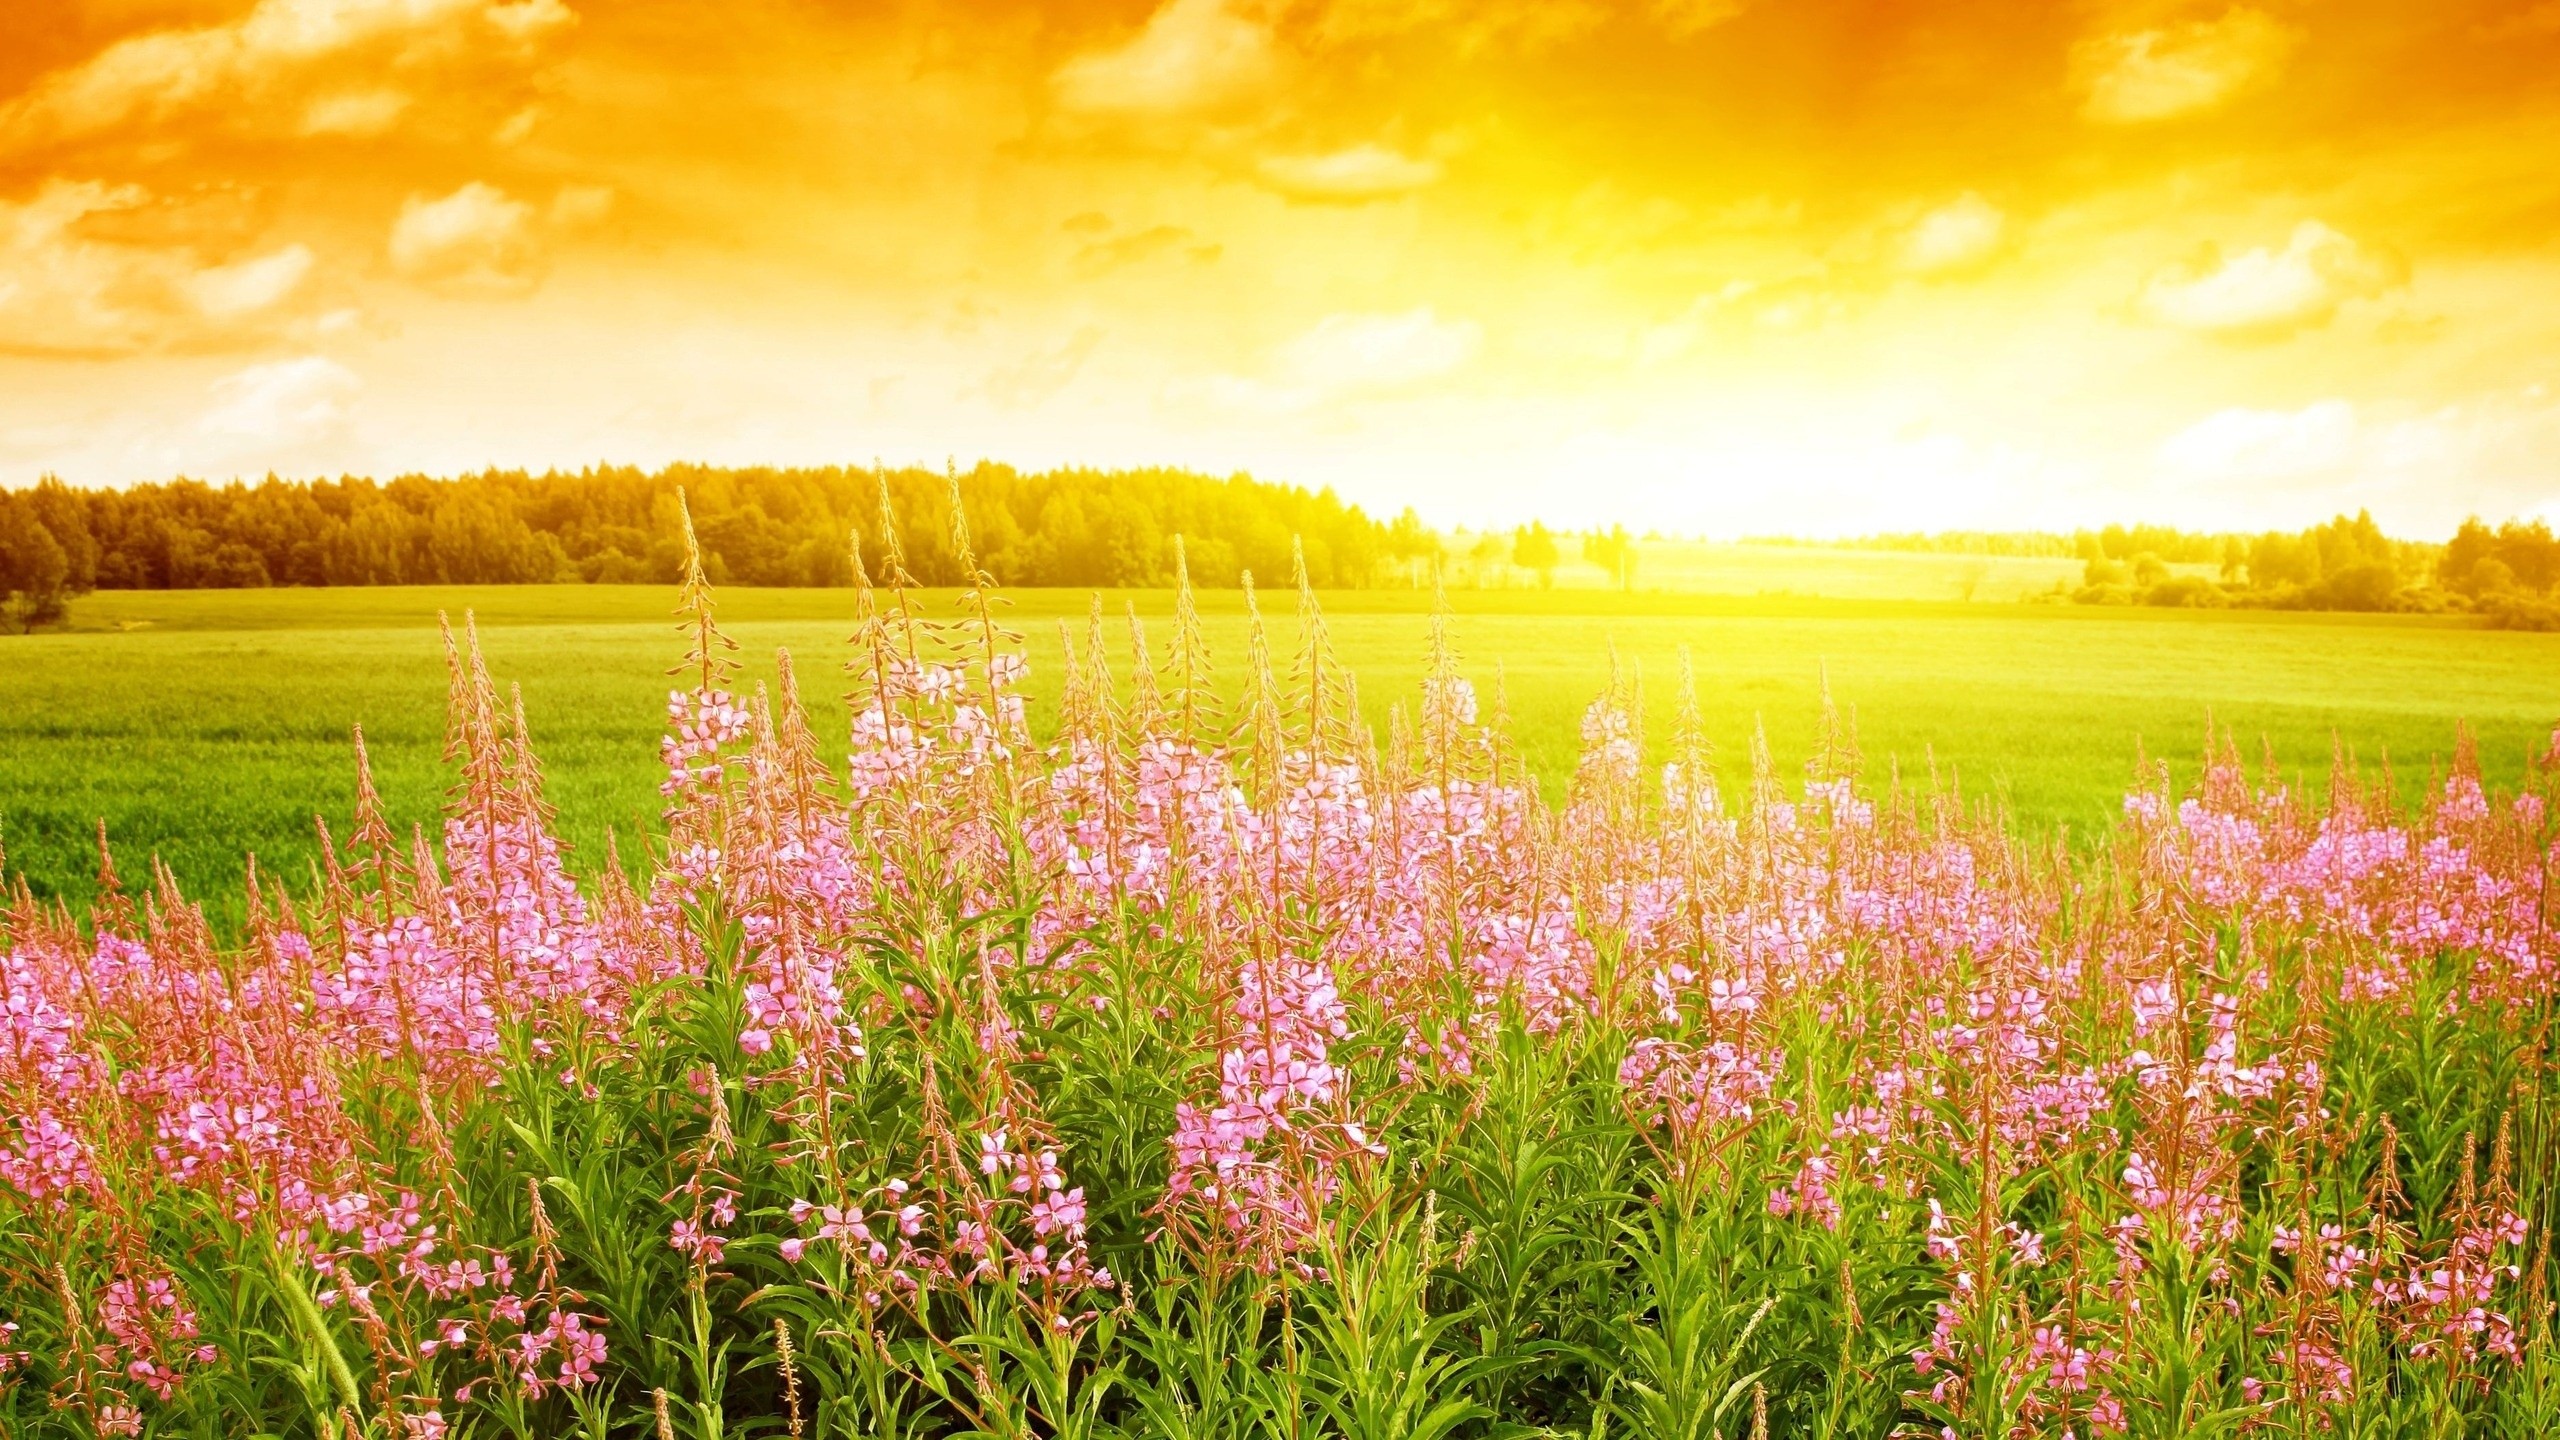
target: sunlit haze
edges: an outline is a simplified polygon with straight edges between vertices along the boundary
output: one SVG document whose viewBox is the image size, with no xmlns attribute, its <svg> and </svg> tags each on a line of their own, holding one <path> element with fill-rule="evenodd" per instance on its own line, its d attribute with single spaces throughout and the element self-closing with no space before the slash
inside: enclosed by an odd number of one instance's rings
<svg viewBox="0 0 2560 1440">
<path fill-rule="evenodd" d="M 0 483 L 562 467 L 610 462 L 1172 464 L 1331 487 L 1376 513 L 1412 505 L 1437 525 L 1609 522 L 1713 534 L 2064 526 L 2129 518 L 2202 527 L 2297 526 L 2364 506 L 2396 533 L 2440 538 L 2465 514 L 2545 514 L 2560 485 L 2560 2 L 1883 4 L 1821 0 L 1315 0 L 1076 4 L 638 4 L 606 0 L 42 0 L 0 7 Z"/>
</svg>

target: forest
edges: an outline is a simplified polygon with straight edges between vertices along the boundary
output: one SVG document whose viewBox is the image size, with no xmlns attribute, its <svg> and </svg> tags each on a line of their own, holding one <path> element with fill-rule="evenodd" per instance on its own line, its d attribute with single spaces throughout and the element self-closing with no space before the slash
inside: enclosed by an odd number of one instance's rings
<svg viewBox="0 0 2560 1440">
<path fill-rule="evenodd" d="M 981 565 L 1007 586 L 1152 586 L 1172 583 L 1179 535 L 1194 583 L 1232 588 L 1247 570 L 1273 583 L 1289 578 L 1293 545 L 1302 547 L 1310 581 L 1329 590 L 1377 584 L 1395 563 L 1431 553 L 1436 542 L 1411 513 L 1384 524 L 1325 490 L 1171 469 L 1022 471 L 986 462 L 966 471 L 855 468 L 601 467 L 537 475 L 496 469 L 459 477 L 208 483 L 188 479 L 116 489 L 75 488 L 51 477 L 26 490 L 0 492 L 0 585 L 16 629 L 58 618 L 67 598 L 96 589 L 502 583 L 675 583 L 683 565 L 677 496 L 684 495 L 713 582 L 757 586 L 833 586 L 853 583 L 854 545 L 876 570 L 894 524 L 907 572 L 928 586 L 962 579 L 951 545 L 951 502 L 958 497 Z"/>
</svg>

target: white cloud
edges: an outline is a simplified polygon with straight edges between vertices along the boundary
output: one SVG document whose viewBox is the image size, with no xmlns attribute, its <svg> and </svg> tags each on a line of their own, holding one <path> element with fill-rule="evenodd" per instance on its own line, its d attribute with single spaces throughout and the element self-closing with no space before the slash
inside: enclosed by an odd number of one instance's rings
<svg viewBox="0 0 2560 1440">
<path fill-rule="evenodd" d="M 148 215 L 159 202 L 141 186 L 55 179 L 24 202 L 0 203 L 0 351 L 84 354 L 127 354 L 174 347 L 215 348 L 267 338 L 289 320 L 314 260 L 311 250 L 295 243 L 265 254 L 213 262 L 185 243 L 146 244 L 93 236 L 89 221 L 122 215 Z"/>
<path fill-rule="evenodd" d="M 1056 348 L 1035 352 L 988 375 L 979 388 L 1001 407 L 1015 410 L 1036 408 L 1070 385 L 1104 337 L 1100 327 L 1085 326 Z"/>
<path fill-rule="evenodd" d="M 511 3 L 490 4 L 483 13 L 484 18 L 497 32 L 520 44 L 528 45 L 575 23 L 577 16 L 558 0 L 511 0 Z"/>
<path fill-rule="evenodd" d="M 1229 8 L 1226 0 L 1169 0 L 1122 46 L 1074 57 L 1055 73 L 1052 84 L 1061 106 L 1089 116 L 1139 119 L 1169 117 L 1220 108 L 1263 91 L 1278 77 L 1278 56 L 1271 34 L 1262 24 Z"/>
<path fill-rule="evenodd" d="M 1204 403 L 1209 409 L 1234 415 L 1293 416 L 1336 401 L 1404 393 L 1467 366 L 1482 348 L 1482 328 L 1472 320 L 1444 320 L 1429 306 L 1401 313 L 1331 315 L 1276 350 L 1262 375 L 1221 374 L 1177 381 L 1164 392 L 1172 400 Z"/>
<path fill-rule="evenodd" d="M 2407 262 L 2388 250 L 2365 246 L 2313 219 L 2300 223 L 2282 251 L 2260 247 L 2226 260 L 2209 249 L 2191 262 L 2156 273 L 2145 284 L 2138 299 L 2141 313 L 2161 323 L 2233 339 L 2272 339 L 2324 325 L 2350 300 L 2375 298 L 2408 282 Z"/>
<path fill-rule="evenodd" d="M 1481 326 L 1470 320 L 1442 320 L 1430 307 L 1394 314 L 1338 314 L 1329 316 L 1281 350 L 1277 358 L 1282 374 L 1301 388 L 1332 393 L 1402 387 L 1449 373 L 1473 359 L 1482 344 Z"/>
<path fill-rule="evenodd" d="M 345 428 L 348 405 L 363 387 L 355 374 L 328 357 L 316 355 L 252 366 L 217 381 L 213 388 L 216 404 L 199 420 L 199 428 L 207 435 L 261 447 L 284 448 L 327 438 Z"/>
<path fill-rule="evenodd" d="M 539 280 L 544 255 L 531 206 L 476 180 L 437 200 L 412 194 L 404 203 L 390 233 L 386 252 L 395 271 L 407 279 L 450 293 L 485 295 L 522 294 Z"/>
<path fill-rule="evenodd" d="M 304 135 L 337 135 L 353 137 L 370 137 L 388 132 L 411 103 L 409 95 L 391 88 L 371 88 L 328 93 L 314 98 L 304 108 L 300 128 Z"/>
<path fill-rule="evenodd" d="M 1436 159 L 1412 157 L 1378 144 L 1362 144 L 1322 154 L 1266 157 L 1256 169 L 1264 185 L 1294 200 L 1337 203 L 1355 203 L 1392 198 L 1425 188 L 1441 179 L 1442 167 Z"/>
<path fill-rule="evenodd" d="M 1717 290 L 1697 296 L 1689 305 L 1671 318 L 1637 327 L 1631 342 L 1631 358 L 1637 369 L 1650 369 L 1679 360 L 1693 351 L 1714 325 L 1735 320 L 1737 307 L 1752 299 L 1762 288 L 1753 281 L 1736 277 Z"/>
<path fill-rule="evenodd" d="M 2273 76 L 2299 40 L 2299 33 L 2260 11 L 2236 7 L 2218 19 L 2098 37 L 2083 43 L 2073 55 L 2076 77 L 2085 94 L 2084 116 L 2107 123 L 2140 123 L 2166 119 L 2218 106 Z"/>
<path fill-rule="evenodd" d="M 2332 474 L 2349 466 L 2357 456 L 2360 429 L 2356 408 L 2344 400 L 2328 399 L 2291 411 L 2235 407 L 2218 411 L 2167 438 L 2157 453 L 2163 467 L 2182 478 L 2220 483 L 2296 480 Z"/>
<path fill-rule="evenodd" d="M 1969 192 L 1923 215 L 1904 236 L 1900 259 L 1902 268 L 1912 273 L 1927 276 L 1951 275 L 1980 267 L 1997 253 L 2004 237 L 2007 219 L 2002 211 L 1974 193 Z"/>
<path fill-rule="evenodd" d="M 308 248 L 296 243 L 268 255 L 198 271 L 182 280 L 183 286 L 201 313 L 214 320 L 231 320 L 268 311 L 293 293 L 308 273 L 314 260 Z"/>
<path fill-rule="evenodd" d="M 212 109 L 231 127 L 288 133 L 376 133 L 396 118 L 406 101 L 379 87 L 328 90 L 300 104 L 286 103 L 322 82 L 336 63 L 356 55 L 384 71 L 436 57 L 462 62 L 524 59 L 535 43 L 574 22 L 575 16 L 555 0 L 260 0 L 246 16 L 223 25 L 155 31 L 119 41 L 82 63 L 47 75 L 0 109 L 0 151 L 74 140 Z"/>
</svg>

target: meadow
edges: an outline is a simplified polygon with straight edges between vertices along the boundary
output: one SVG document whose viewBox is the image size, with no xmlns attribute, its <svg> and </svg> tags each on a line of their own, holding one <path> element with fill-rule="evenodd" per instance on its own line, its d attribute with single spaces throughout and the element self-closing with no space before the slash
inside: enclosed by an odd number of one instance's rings
<svg viewBox="0 0 2560 1440">
<path fill-rule="evenodd" d="M 2294 782 L 2218 745 L 2182 771 L 2124 760 L 2104 822 L 2065 846 L 1948 790 L 1895 785 L 1882 737 L 1944 736 L 2014 785 L 2091 713 L 2217 700 L 2380 727 L 2443 723 L 2451 676 L 2526 708 L 2544 651 L 2451 629 L 1786 604 L 1483 598 L 1436 618 L 1417 597 L 1275 598 L 1269 624 L 1176 596 L 1146 684 L 1101 678 L 1124 638 L 1050 651 L 1043 727 L 986 595 L 741 595 L 718 613 L 696 578 L 679 635 L 610 592 L 486 592 L 444 678 L 415 593 L 341 596 L 338 626 L 312 630 L 305 596 L 118 598 L 48 652 L 109 695 L 52 723 L 126 725 L 84 764 L 132 766 L 152 724 L 191 727 L 156 776 L 175 836 L 261 814 L 190 809 L 190 760 L 265 733 L 270 770 L 221 772 L 239 795 L 323 761 L 350 695 L 441 816 L 413 839 L 361 770 L 315 874 L 261 885 L 232 939 L 138 865 L 75 914 L 18 893 L 0 929 L 0 1435 L 387 1440 L 995 1437 L 999 1440 L 1692 1440 L 2542 1436 L 2560 1426 L 2548 1228 L 2560 1211 L 2549 883 L 2560 772 L 2513 719 L 2516 761 L 2485 779 L 2468 749 L 2386 791 L 2348 766 Z M 579 798 L 663 827 L 581 884 L 553 833 Z M 1756 709 L 1739 671 L 1810 714 L 1782 757 L 1710 736 Z M 1504 664 L 1526 746 L 1505 735 L 1489 675 L 1454 648 L 1457 625 Z M 1836 652 L 1832 682 L 1875 708 L 1862 742 L 1801 672 Z M 1675 642 L 1702 657 L 1697 696 L 1663 678 Z M 1408 706 L 1377 745 L 1356 722 L 1400 692 Z M 1072 621 L 1077 607 L 1035 594 L 1005 615 Z M 599 784 L 583 746 L 638 748 Z M 808 639 L 789 669 L 753 647 Z M 849 710 L 818 692 L 846 660 Z"/>
<path fill-rule="evenodd" d="M 1455 642 L 1491 698 L 1498 680 L 1526 767 L 1553 800 L 1579 753 L 1581 717 L 1616 667 L 1643 682 L 1648 743 L 1662 744 L 1685 650 L 1720 779 L 1744 777 L 1756 731 L 1790 768 L 1809 753 L 1824 683 L 1854 717 L 1874 769 L 2006 806 L 2028 836 L 2091 835 L 2111 821 L 2143 753 L 2193 776 L 2210 722 L 2297 777 L 2324 777 L 2335 743 L 2418 782 L 2448 761 L 2459 723 L 2473 727 L 2487 776 L 2511 785 L 2560 714 L 2560 637 L 2479 630 L 2458 619 L 2141 611 L 1942 600 L 1967 558 L 1724 546 L 1750 558 L 1692 567 L 1690 592 L 1451 590 Z M 654 587 L 573 586 L 99 593 L 77 602 L 70 631 L 11 639 L 0 663 L 0 846 L 41 895 L 85 899 L 94 873 L 97 821 L 134 865 L 157 855 L 224 928 L 238 922 L 244 855 L 300 884 L 316 858 L 315 815 L 342 829 L 353 802 L 351 727 L 362 724 L 393 823 L 430 821 L 452 777 L 441 759 L 448 687 L 436 616 L 475 616 L 493 668 L 521 691 L 575 871 L 591 871 L 610 830 L 629 838 L 657 825 L 655 741 L 664 694 L 670 594 Z M 1326 596 L 1333 639 L 1373 727 L 1416 692 L 1432 600 L 1411 590 Z M 722 612 L 760 679 L 787 646 L 812 697 L 842 693 L 850 591 L 725 591 Z M 1005 621 L 1024 635 L 1034 733 L 1054 726 L 1062 626 L 1083 635 L 1092 595 L 1031 590 L 1010 597 Z M 1246 626 L 1238 592 L 1202 592 L 1203 629 L 1233 701 Z M 1167 591 L 1102 595 L 1113 635 L 1130 607 L 1161 632 L 1172 611 Z M 1267 604 L 1275 634 L 1289 630 L 1294 601 L 1284 593 Z M 1833 594 L 1715 593 L 1751 585 Z"/>
</svg>

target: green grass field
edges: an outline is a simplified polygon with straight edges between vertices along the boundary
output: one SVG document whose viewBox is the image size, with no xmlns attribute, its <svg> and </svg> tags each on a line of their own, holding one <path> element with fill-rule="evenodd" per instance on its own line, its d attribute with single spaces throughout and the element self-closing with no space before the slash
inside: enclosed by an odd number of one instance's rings
<svg viewBox="0 0 2560 1440">
<path fill-rule="evenodd" d="M 1617 660 L 1645 677 L 1653 732 L 1668 728 L 1681 648 L 1693 655 L 1702 708 L 1729 778 L 1745 773 L 1753 725 L 1763 723 L 1782 765 L 1800 761 L 1811 739 L 1824 674 L 1841 705 L 1854 707 L 1870 768 L 1959 781 L 1967 795 L 2003 798 L 2033 832 L 2088 831 L 2115 813 L 2140 745 L 2192 776 L 2208 718 L 2314 780 L 2326 772 L 2333 735 L 2370 764 L 2386 753 L 2405 782 L 2446 760 L 2460 720 L 2474 726 L 2489 773 L 2511 783 L 2560 713 L 2560 637 L 2490 631 L 2443 619 L 2137 611 L 2011 604 L 1510 590 L 1453 593 L 1462 657 L 1488 697 L 1499 663 L 1523 753 L 1555 794 L 1577 751 L 1579 718 Z M 221 923 L 236 917 L 243 853 L 299 884 L 314 857 L 313 815 L 342 828 L 353 795 L 348 727 L 363 724 L 395 819 L 428 821 L 447 779 L 440 755 L 446 685 L 435 614 L 476 611 L 493 673 L 519 684 L 566 839 L 591 864 L 610 826 L 627 836 L 652 824 L 666 669 L 680 654 L 667 592 L 649 587 L 103 593 L 78 602 L 71 631 L 0 640 L 0 842 L 42 895 L 86 896 L 94 866 L 91 827 L 104 817 L 130 883 L 156 853 Z M 813 698 L 836 693 L 852 597 L 841 591 L 729 591 L 719 611 L 758 676 L 788 646 Z M 1409 591 L 1327 596 L 1329 629 L 1374 721 L 1417 693 L 1430 601 Z M 1008 613 L 1031 649 L 1035 706 L 1055 700 L 1059 622 L 1083 626 L 1086 593 L 1023 592 Z M 1241 682 L 1244 624 L 1240 595 L 1203 595 L 1226 684 Z M 1164 654 L 1169 594 L 1107 595 L 1111 615 L 1134 602 Z M 1295 650 L 1291 599 L 1268 597 L 1275 653 Z"/>
</svg>

